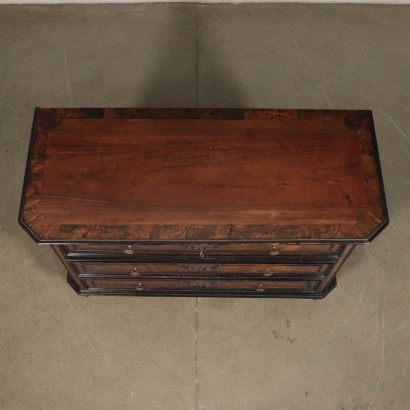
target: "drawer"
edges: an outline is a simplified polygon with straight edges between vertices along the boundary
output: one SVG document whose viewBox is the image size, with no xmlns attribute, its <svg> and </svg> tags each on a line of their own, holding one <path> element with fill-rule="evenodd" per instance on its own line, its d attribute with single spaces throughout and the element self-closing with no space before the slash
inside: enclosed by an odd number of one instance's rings
<svg viewBox="0 0 410 410">
<path fill-rule="evenodd" d="M 88 263 L 73 263 L 71 264 L 76 270 L 80 278 L 106 278 L 120 277 L 127 278 L 135 277 L 146 278 L 189 277 L 193 278 L 204 277 L 223 278 L 248 277 L 252 278 L 289 277 L 307 276 L 322 280 L 334 265 L 330 264 L 232 264 L 216 264 L 212 263 L 194 264 L 138 263 Z"/>
<path fill-rule="evenodd" d="M 141 256 L 153 254 L 174 254 L 195 255 L 203 257 L 205 255 L 233 255 L 237 254 L 250 255 L 278 256 L 281 255 L 314 255 L 331 256 L 338 255 L 344 246 L 337 244 L 301 244 L 267 243 L 185 243 L 127 244 L 87 244 L 72 244 L 64 246 L 65 254 L 109 255 L 126 255 L 131 257 L 132 255 Z"/>
<path fill-rule="evenodd" d="M 271 290 L 282 291 L 314 291 L 320 283 L 320 281 L 261 281 L 243 280 L 239 281 L 186 280 L 176 280 L 169 279 L 165 280 L 145 279 L 88 279 L 84 281 L 88 288 L 113 291 L 118 290 L 132 290 L 137 292 L 152 291 L 184 291 L 189 292 L 193 290 L 200 292 L 206 293 L 206 291 L 226 291 L 231 290 L 253 292 L 267 292 Z"/>
</svg>

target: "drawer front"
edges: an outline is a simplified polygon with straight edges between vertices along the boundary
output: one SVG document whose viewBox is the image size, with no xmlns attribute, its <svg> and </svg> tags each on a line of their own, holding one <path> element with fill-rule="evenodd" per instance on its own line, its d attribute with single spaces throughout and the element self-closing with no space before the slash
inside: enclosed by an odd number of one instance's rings
<svg viewBox="0 0 410 410">
<path fill-rule="evenodd" d="M 139 292 L 154 290 L 161 291 L 188 291 L 197 290 L 201 292 L 212 291 L 226 291 L 231 290 L 257 292 L 263 292 L 271 290 L 292 291 L 314 291 L 320 283 L 319 281 L 253 281 L 249 280 L 233 281 L 189 280 L 172 280 L 128 279 L 88 279 L 84 281 L 89 288 L 116 290 L 132 290 Z"/>
<path fill-rule="evenodd" d="M 322 256 L 337 255 L 341 250 L 343 245 L 335 244 L 291 244 L 269 243 L 188 243 L 166 244 L 158 243 L 160 244 L 132 244 L 128 245 L 124 244 L 115 245 L 101 244 L 74 244 L 65 246 L 66 254 L 75 253 L 95 255 L 107 254 L 118 255 L 126 255 L 130 256 L 135 255 L 164 254 L 180 254 L 204 256 L 205 255 L 232 255 L 237 254 L 273 256 L 282 255 L 324 255 Z"/>
<path fill-rule="evenodd" d="M 73 263 L 72 265 L 77 271 L 80 278 L 101 277 L 139 277 L 143 278 L 174 277 L 228 277 L 257 277 L 266 278 L 278 276 L 287 276 L 291 277 L 304 276 L 311 276 L 322 280 L 331 269 L 333 264 L 319 264 L 315 265 L 299 264 L 225 264 L 191 264 L 137 263 L 133 264 L 127 263 Z"/>
</svg>

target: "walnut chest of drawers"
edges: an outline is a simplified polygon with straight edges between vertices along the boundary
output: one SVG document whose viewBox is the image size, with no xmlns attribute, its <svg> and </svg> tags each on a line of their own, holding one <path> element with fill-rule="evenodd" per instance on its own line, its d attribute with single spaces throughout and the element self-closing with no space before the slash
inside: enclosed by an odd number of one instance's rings
<svg viewBox="0 0 410 410">
<path fill-rule="evenodd" d="M 66 268 L 68 281 L 79 294 L 130 295 L 278 297 L 323 298 L 336 284 L 336 273 L 356 245 L 369 242 L 388 224 L 388 219 L 371 111 L 326 110 L 216 109 L 88 109 L 36 109 L 25 177 L 19 220 L 24 229 L 39 243 L 51 245 Z"/>
</svg>

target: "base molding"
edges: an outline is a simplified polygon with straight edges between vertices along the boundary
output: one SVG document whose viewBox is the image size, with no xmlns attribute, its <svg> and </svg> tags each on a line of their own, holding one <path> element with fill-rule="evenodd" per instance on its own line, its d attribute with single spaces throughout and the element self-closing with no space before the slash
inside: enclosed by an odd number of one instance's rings
<svg viewBox="0 0 410 410">
<path fill-rule="evenodd" d="M 336 287 L 337 282 L 335 277 L 322 292 L 313 291 L 269 290 L 263 291 L 265 292 L 229 290 L 224 289 L 219 291 L 214 290 L 195 290 L 191 289 L 185 290 L 177 290 L 173 289 L 167 290 L 160 290 L 156 289 L 150 290 L 119 289 L 95 288 L 81 289 L 74 281 L 67 272 L 67 281 L 77 294 L 83 296 L 88 296 L 92 295 L 99 296 L 128 296 L 181 297 L 213 297 L 236 298 L 285 298 L 308 299 L 323 299 L 332 290 Z"/>
<path fill-rule="evenodd" d="M 0 0 L 0 4 L 32 5 L 53 4 L 53 5 L 64 4 L 72 5 L 79 4 L 140 4 L 153 3 L 151 4 L 166 3 L 163 5 L 170 3 L 185 3 L 204 4 L 204 0 Z M 308 4 L 384 4 L 388 5 L 401 4 L 410 4 L 410 0 L 327 0 L 226 0 L 222 1 L 216 0 L 207 0 L 207 5 L 218 4 L 230 4 L 237 5 L 251 3 L 256 4 L 275 4 L 279 3 Z"/>
</svg>

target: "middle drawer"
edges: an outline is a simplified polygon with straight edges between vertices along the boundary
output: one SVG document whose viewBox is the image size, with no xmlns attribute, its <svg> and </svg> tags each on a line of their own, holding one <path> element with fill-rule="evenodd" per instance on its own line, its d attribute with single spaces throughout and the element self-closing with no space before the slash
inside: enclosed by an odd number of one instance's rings
<svg viewBox="0 0 410 410">
<path fill-rule="evenodd" d="M 261 278 L 276 277 L 280 278 L 287 277 L 296 277 L 301 276 L 319 280 L 323 279 L 332 268 L 333 264 L 229 264 L 207 263 L 135 263 L 77 262 L 71 264 L 78 274 L 79 278 L 97 278 L 121 277 L 125 278 L 136 277 L 156 278 L 181 277 L 222 277 Z"/>
</svg>

